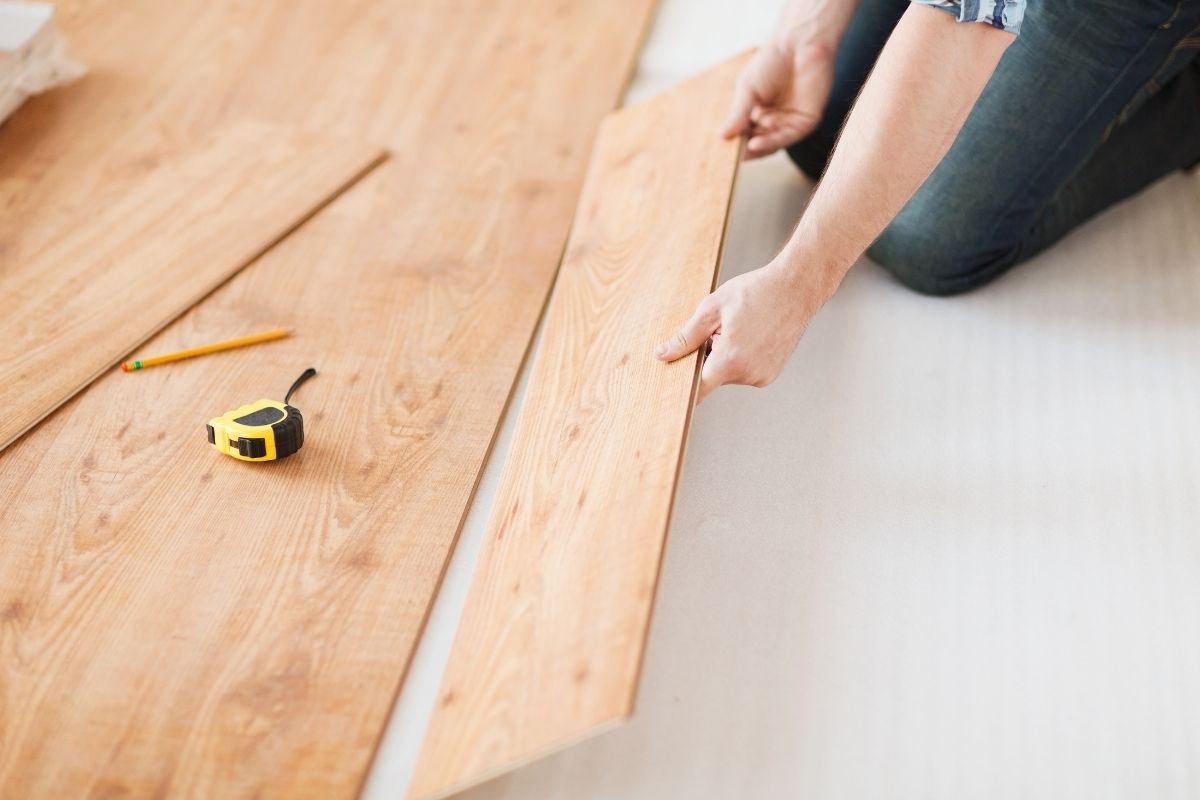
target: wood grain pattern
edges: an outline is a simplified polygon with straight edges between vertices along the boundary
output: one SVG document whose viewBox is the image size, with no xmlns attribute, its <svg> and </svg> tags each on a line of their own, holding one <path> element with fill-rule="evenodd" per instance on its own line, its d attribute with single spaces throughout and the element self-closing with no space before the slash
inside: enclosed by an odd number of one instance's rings
<svg viewBox="0 0 1200 800">
<path fill-rule="evenodd" d="M 0 282 L 0 409 L 0 451 L 190 306 L 271 246 L 383 158 L 382 150 L 363 143 L 295 134 L 268 126 L 250 123 L 237 125 L 121 180 L 119 197 L 69 215 L 57 215 L 60 231 L 45 247 L 9 269 Z"/>
<path fill-rule="evenodd" d="M 74 206 L 79 190 L 108 197 L 112 172 L 67 147 L 70 131 L 94 122 L 85 148 L 121 149 L 120 125 L 94 109 L 106 105 L 117 118 L 141 115 L 166 149 L 231 120 L 245 119 L 378 141 L 389 148 L 389 160 L 144 346 L 160 353 L 244 329 L 283 325 L 296 331 L 288 340 L 137 373 L 105 375 L 0 455 L 0 492 L 6 517 L 0 544 L 0 787 L 19 797 L 109 796 L 348 797 L 360 787 L 557 268 L 597 124 L 618 101 L 652 7 L 652 0 L 358 0 L 243 3 L 239 0 L 79 0 L 63 3 L 63 28 L 93 72 L 77 85 L 33 99 L 0 132 L 0 170 L 24 175 L 25 191 L 0 185 L 0 202 L 21 210 L 23 248 L 43 238 L 47 209 Z M 306 444 L 300 454 L 275 464 L 245 464 L 217 455 L 205 442 L 203 424 L 213 414 L 282 390 L 310 364 L 321 372 L 293 398 L 306 417 Z M 60 162 L 77 164 L 77 183 L 64 179 Z M 0 239 L 13 233 L 14 221 L 0 215 Z"/>
<path fill-rule="evenodd" d="M 667 337 L 714 285 L 738 155 L 738 144 L 715 136 L 742 59 L 737 58 L 639 105 L 612 114 L 602 127 L 546 322 L 484 545 L 411 790 L 419 798 L 444 795 L 571 742 L 631 713 L 670 511 L 697 382 L 696 356 L 665 366 L 652 357 L 653 344 Z"/>
</svg>

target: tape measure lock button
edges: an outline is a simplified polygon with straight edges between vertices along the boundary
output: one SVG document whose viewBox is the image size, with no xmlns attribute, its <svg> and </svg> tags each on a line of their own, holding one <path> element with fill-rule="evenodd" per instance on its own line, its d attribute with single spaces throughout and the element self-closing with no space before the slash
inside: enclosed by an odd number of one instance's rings
<svg viewBox="0 0 1200 800">
<path fill-rule="evenodd" d="M 303 418 L 299 410 L 288 403 L 292 394 L 301 383 L 317 373 L 311 367 L 292 386 L 283 402 L 264 399 L 240 407 L 210 420 L 206 427 L 208 440 L 216 450 L 243 461 L 268 461 L 283 458 L 296 452 L 302 447 L 304 440 Z"/>
</svg>

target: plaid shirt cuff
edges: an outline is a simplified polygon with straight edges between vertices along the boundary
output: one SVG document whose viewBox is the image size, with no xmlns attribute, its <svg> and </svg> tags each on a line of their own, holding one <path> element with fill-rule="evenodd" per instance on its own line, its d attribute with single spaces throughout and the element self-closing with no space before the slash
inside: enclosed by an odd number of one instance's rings
<svg viewBox="0 0 1200 800">
<path fill-rule="evenodd" d="M 915 2 L 939 8 L 955 15 L 959 22 L 980 22 L 1018 34 L 1025 10 L 1026 0 L 912 0 Z"/>
</svg>

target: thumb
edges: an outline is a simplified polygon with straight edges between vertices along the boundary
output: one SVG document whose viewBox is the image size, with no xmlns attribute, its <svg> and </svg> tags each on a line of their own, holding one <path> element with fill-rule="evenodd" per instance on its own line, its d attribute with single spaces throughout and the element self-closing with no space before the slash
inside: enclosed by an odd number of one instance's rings
<svg viewBox="0 0 1200 800">
<path fill-rule="evenodd" d="M 655 349 L 655 356 L 664 361 L 674 361 L 695 351 L 719 328 L 719 315 L 714 307 L 707 300 L 702 302 L 695 312 L 683 326 L 667 340 L 659 343 Z"/>
<path fill-rule="evenodd" d="M 740 135 L 748 129 L 751 121 L 751 112 L 756 102 L 754 94 L 747 81 L 743 79 L 738 81 L 735 89 L 734 96 L 727 119 L 721 130 L 722 136 L 728 139 Z"/>
</svg>

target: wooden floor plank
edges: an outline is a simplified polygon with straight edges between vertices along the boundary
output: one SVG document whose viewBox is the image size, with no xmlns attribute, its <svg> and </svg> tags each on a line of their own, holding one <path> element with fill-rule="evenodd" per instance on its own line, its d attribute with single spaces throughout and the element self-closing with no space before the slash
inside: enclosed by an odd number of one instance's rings
<svg viewBox="0 0 1200 800">
<path fill-rule="evenodd" d="M 74 87 L 34 99 L 0 130 L 0 167 L 26 176 L 26 192 L 0 187 L 0 201 L 22 209 L 25 248 L 48 241 L 43 214 L 75 197 L 49 157 L 88 121 L 107 148 L 119 147 L 118 126 L 102 114 L 79 110 L 106 103 L 118 118 L 140 113 L 120 90 L 146 78 L 135 90 L 167 148 L 238 118 L 362 138 L 388 146 L 389 160 L 144 346 L 147 353 L 222 338 L 234 327 L 291 326 L 291 339 L 131 374 L 107 373 L 0 455 L 0 492 L 7 521 L 0 542 L 0 785 L 16 796 L 351 796 L 363 780 L 557 268 L 596 127 L 618 100 L 653 6 L 651 0 L 364 0 L 243 3 L 239 0 L 78 0 L 64 3 L 64 28 L 93 73 Z M 276 464 L 248 465 L 216 454 L 203 438 L 208 417 L 259 397 L 277 395 L 310 364 L 321 372 L 293 398 L 305 414 L 306 442 L 300 454 Z M 72 152 L 92 191 L 107 197 L 111 174 Z M 99 70 L 114 37 L 142 55 Z M 13 124 L 40 137 L 11 140 Z M 0 237 L 13 232 L 11 220 L 0 217 Z M 6 142 L 27 157 L 9 158 Z"/>
<path fill-rule="evenodd" d="M 11 267 L 1 283 L 6 308 L 0 326 L 0 451 L 140 344 L 272 245 L 384 158 L 383 150 L 360 142 L 307 135 L 253 123 L 235 125 L 158 163 L 146 161 L 120 178 L 119 193 L 113 200 L 58 217 L 60 231 L 44 247 Z"/>
<path fill-rule="evenodd" d="M 666 338 L 714 285 L 738 155 L 738 145 L 716 135 L 742 58 L 725 63 L 650 100 L 611 115 L 602 127 L 538 350 L 482 552 L 410 793 L 419 798 L 445 795 L 570 742 L 631 713 L 670 511 L 697 382 L 697 357 L 666 366 L 652 357 L 653 344 Z"/>
</svg>

